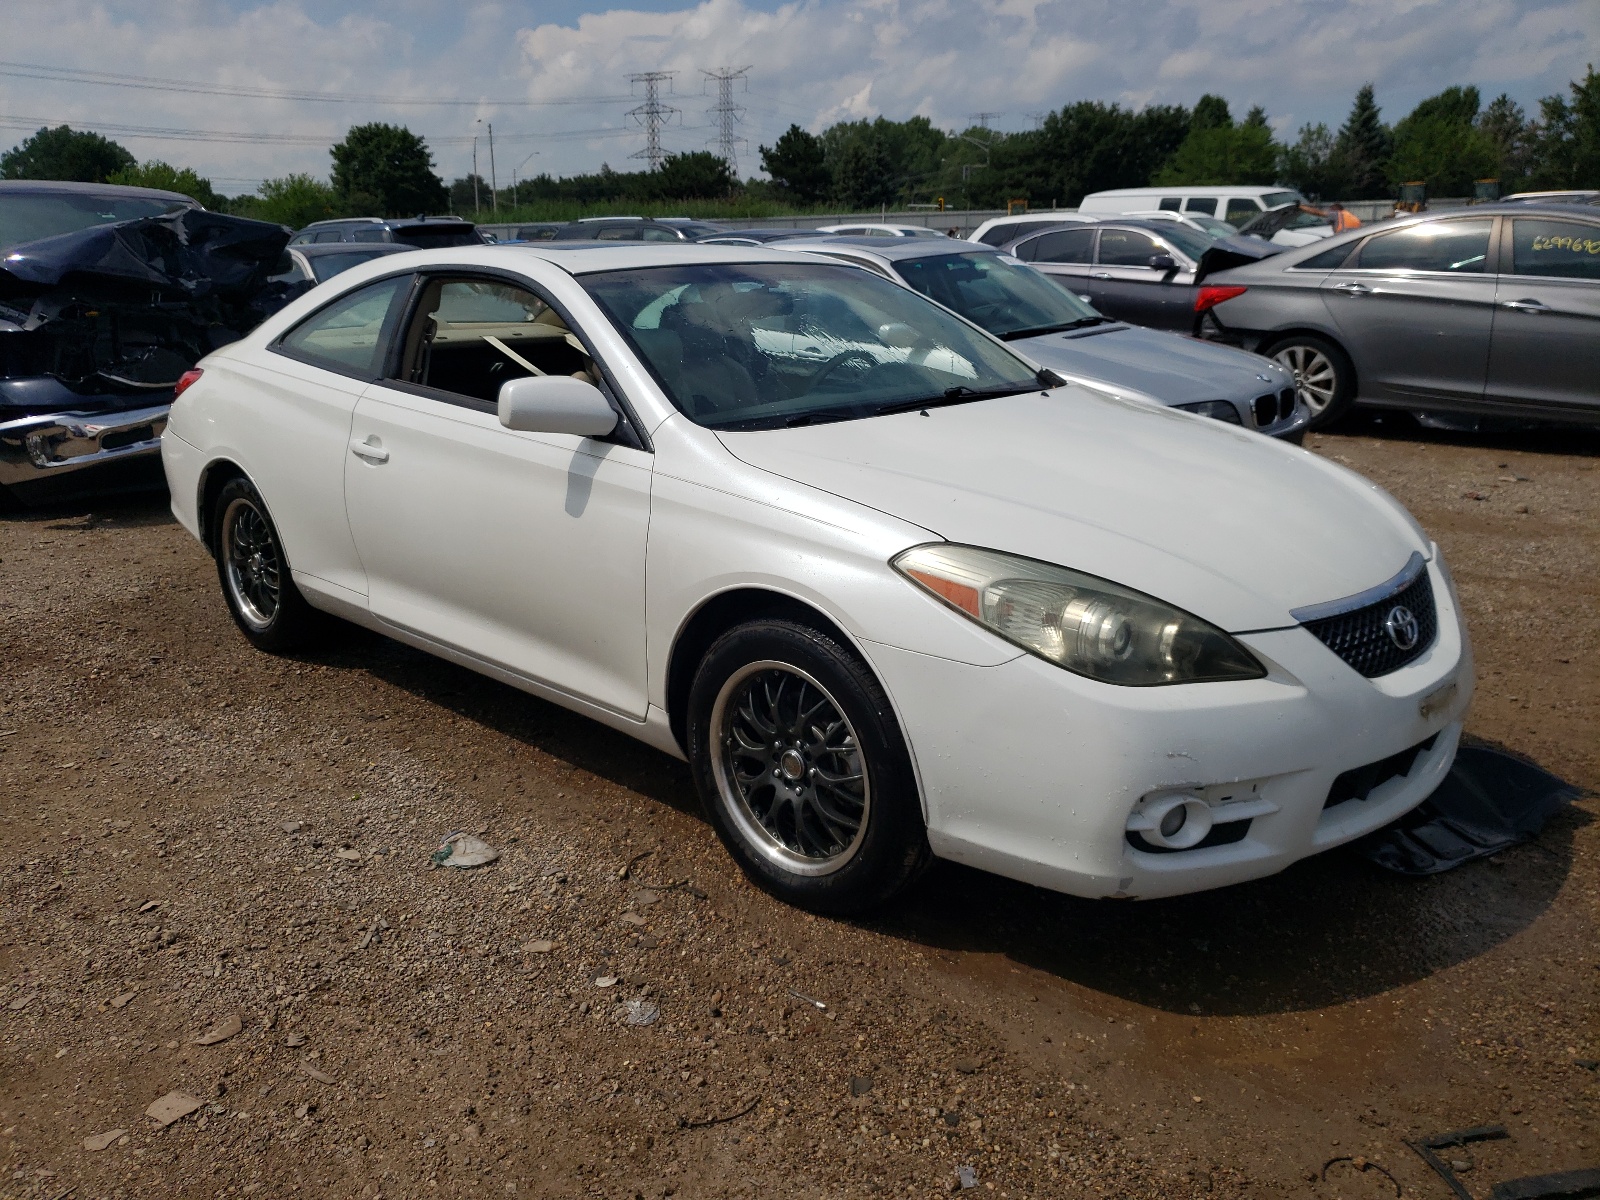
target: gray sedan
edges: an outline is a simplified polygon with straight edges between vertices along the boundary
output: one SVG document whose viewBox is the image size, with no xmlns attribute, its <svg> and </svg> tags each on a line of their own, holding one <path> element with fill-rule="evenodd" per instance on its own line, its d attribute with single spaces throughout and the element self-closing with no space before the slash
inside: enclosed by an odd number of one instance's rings
<svg viewBox="0 0 1600 1200">
<path fill-rule="evenodd" d="M 1486 418 L 1600 425 L 1600 215 L 1582 208 L 1518 203 L 1476 206 L 1446 215 L 1427 215 L 1368 226 L 1256 263 L 1220 272 L 1205 280 L 1211 291 L 1201 334 L 1269 355 L 1294 371 L 1302 398 L 1313 411 L 1313 427 L 1330 423 L 1356 403 L 1409 410 L 1460 426 Z"/>
<path fill-rule="evenodd" d="M 971 242 L 927 239 L 807 238 L 773 246 L 827 255 L 865 267 L 920 292 L 1004 340 L 1016 343 L 1018 351 L 1064 378 L 1116 395 L 1184 409 L 1276 436 L 1299 440 L 1310 414 L 1297 403 L 1291 374 L 1263 357 L 1165 332 L 1137 327 L 1106 317 L 1085 301 L 1007 254 Z"/>
</svg>

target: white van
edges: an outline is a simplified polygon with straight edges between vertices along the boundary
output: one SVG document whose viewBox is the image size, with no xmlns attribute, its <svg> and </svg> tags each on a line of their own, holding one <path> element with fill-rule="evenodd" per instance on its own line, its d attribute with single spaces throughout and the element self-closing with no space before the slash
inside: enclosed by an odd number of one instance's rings
<svg viewBox="0 0 1600 1200">
<path fill-rule="evenodd" d="M 1184 186 L 1163 188 L 1151 187 L 1108 190 L 1087 195 L 1077 208 L 1081 214 L 1118 215 L 1155 209 L 1198 214 L 1219 218 L 1238 226 L 1263 211 L 1290 203 L 1305 203 L 1304 198 L 1295 190 L 1276 187 L 1239 186 Z"/>
</svg>

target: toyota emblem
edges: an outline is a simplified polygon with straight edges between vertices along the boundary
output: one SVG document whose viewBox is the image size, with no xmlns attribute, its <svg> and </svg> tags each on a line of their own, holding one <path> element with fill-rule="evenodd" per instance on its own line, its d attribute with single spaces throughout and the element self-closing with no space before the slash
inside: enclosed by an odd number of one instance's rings
<svg viewBox="0 0 1600 1200">
<path fill-rule="evenodd" d="M 1416 646 L 1420 633 L 1417 619 L 1410 609 L 1404 606 L 1396 606 L 1388 614 L 1384 623 L 1384 629 L 1397 648 L 1403 651 L 1408 651 Z"/>
</svg>

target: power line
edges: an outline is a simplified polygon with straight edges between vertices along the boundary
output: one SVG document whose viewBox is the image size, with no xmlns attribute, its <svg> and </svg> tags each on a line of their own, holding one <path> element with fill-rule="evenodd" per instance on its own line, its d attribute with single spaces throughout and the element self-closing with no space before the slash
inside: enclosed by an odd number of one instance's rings
<svg viewBox="0 0 1600 1200">
<path fill-rule="evenodd" d="M 746 140 L 736 135 L 735 125 L 743 120 L 744 109 L 733 102 L 733 83 L 745 79 L 752 66 L 737 69 L 724 67 L 717 71 L 701 70 L 708 80 L 715 80 L 718 86 L 718 101 L 709 110 L 718 122 L 719 133 L 714 142 L 733 177 L 738 178 L 736 147 Z"/>
<path fill-rule="evenodd" d="M 224 143 L 256 143 L 327 146 L 338 140 L 339 134 L 309 134 L 230 131 L 140 126 L 98 121 L 77 121 L 78 125 L 121 138 Z M 498 134 L 496 140 L 522 142 L 537 140 L 563 141 L 632 136 L 631 130 L 614 126 L 543 133 Z M 0 114 L 0 127 L 28 131 L 74 123 L 61 119 Z M 472 135 L 420 136 L 431 145 L 467 145 L 473 140 Z"/>
<path fill-rule="evenodd" d="M 611 104 L 628 97 L 619 96 L 581 96 L 542 100 L 516 99 L 469 99 L 330 92 L 207 83 L 0 61 L 0 75 L 49 81 L 195 94 L 332 103 L 352 103 L 409 106 L 444 106 L 475 107 L 482 105 L 509 107 L 530 107 Z"/>
<path fill-rule="evenodd" d="M 662 125 L 670 121 L 674 115 L 681 116 L 680 109 L 661 103 L 659 96 L 659 84 L 665 80 L 670 87 L 675 71 L 652 71 L 630 75 L 630 82 L 635 85 L 643 83 L 646 89 L 645 102 L 628 111 L 625 115 L 633 118 L 646 129 L 646 147 L 629 157 L 647 159 L 651 171 L 659 170 L 663 155 L 660 135 Z"/>
<path fill-rule="evenodd" d="M 983 129 L 989 129 L 989 121 L 1005 114 L 999 111 L 991 111 L 989 112 L 979 112 L 971 114 L 971 118 Z"/>
</svg>

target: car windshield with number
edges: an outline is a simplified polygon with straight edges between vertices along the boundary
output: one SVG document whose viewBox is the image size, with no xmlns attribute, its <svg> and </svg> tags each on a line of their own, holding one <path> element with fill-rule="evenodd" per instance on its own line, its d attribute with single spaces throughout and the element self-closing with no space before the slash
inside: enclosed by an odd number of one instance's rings
<svg viewBox="0 0 1600 1200">
<path fill-rule="evenodd" d="M 956 403 L 1034 390 L 1041 385 L 1035 370 L 970 327 L 888 280 L 848 267 L 751 263 L 687 265 L 598 273 L 582 277 L 583 284 L 637 350 L 675 406 L 702 427 L 733 430 L 773 428 L 870 417 L 930 405 Z"/>
</svg>

